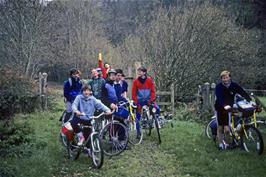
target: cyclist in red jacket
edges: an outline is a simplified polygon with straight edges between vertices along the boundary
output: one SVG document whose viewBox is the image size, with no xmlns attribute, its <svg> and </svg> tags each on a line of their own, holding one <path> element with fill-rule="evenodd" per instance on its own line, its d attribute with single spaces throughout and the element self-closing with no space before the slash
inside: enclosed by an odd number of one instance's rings
<svg viewBox="0 0 266 177">
<path fill-rule="evenodd" d="M 134 103 L 138 105 L 137 114 L 137 119 L 139 122 L 140 118 L 140 114 L 142 106 L 146 105 L 150 105 L 151 103 L 155 101 L 155 86 L 153 80 L 150 76 L 147 76 L 147 70 L 145 67 L 141 66 L 141 67 L 137 69 L 138 77 L 138 78 L 133 81 L 132 88 L 132 98 L 134 102 Z M 159 115 L 160 111 L 158 105 L 156 105 L 157 112 Z M 137 130 L 139 126 L 137 121 Z"/>
</svg>

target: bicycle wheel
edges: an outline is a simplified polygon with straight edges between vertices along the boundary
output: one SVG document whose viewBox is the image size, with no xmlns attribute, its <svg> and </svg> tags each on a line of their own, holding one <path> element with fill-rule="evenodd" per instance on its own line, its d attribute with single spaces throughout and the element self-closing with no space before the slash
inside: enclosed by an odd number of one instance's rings
<svg viewBox="0 0 266 177">
<path fill-rule="evenodd" d="M 216 122 L 216 118 L 212 118 L 208 124 L 206 125 L 205 130 L 205 135 L 206 135 L 208 139 L 212 139 L 216 138 L 216 134 L 214 134 L 215 132 L 214 133 L 211 127 L 211 125 L 212 125 Z"/>
<path fill-rule="evenodd" d="M 74 160 L 78 159 L 78 158 L 80 154 L 80 149 L 77 145 L 76 136 L 75 139 L 72 141 L 67 140 L 67 148 L 68 158 L 72 160 Z"/>
<path fill-rule="evenodd" d="M 67 138 L 61 131 L 59 134 L 59 139 L 63 146 L 67 148 Z"/>
<path fill-rule="evenodd" d="M 98 169 L 102 167 L 104 159 L 104 155 L 102 147 L 101 139 L 99 138 L 98 134 L 93 134 L 95 135 L 92 135 L 91 139 L 90 143 L 91 141 L 91 150 L 92 160 L 94 168 L 97 168 Z"/>
<path fill-rule="evenodd" d="M 129 140 L 130 143 L 134 145 L 139 145 L 142 141 L 143 137 L 143 133 L 142 128 L 140 125 L 140 120 L 139 122 L 136 118 L 136 120 L 133 120 L 132 117 L 129 117 L 129 120 L 127 121 L 127 125 Z"/>
<path fill-rule="evenodd" d="M 103 149 L 105 154 L 111 156 L 117 155 L 124 151 L 127 146 L 128 142 L 128 133 L 127 129 L 124 125 L 117 121 L 114 121 L 109 123 L 101 130 L 100 135 L 102 141 Z"/>
<path fill-rule="evenodd" d="M 158 142 L 160 145 L 161 141 L 160 130 L 159 131 L 160 128 L 158 120 L 158 116 L 154 115 L 153 117 L 155 124 L 156 129 L 158 137 Z"/>
<path fill-rule="evenodd" d="M 149 118 L 146 112 L 144 112 L 141 117 L 141 121 L 139 122 L 141 122 L 141 126 L 144 131 L 146 135 L 150 136 L 151 135 L 151 131 L 153 124 L 152 126 L 152 122 L 153 121 L 149 120 Z"/>
<path fill-rule="evenodd" d="M 264 143 L 263 145 L 263 140 L 261 134 L 258 129 L 252 126 L 247 126 L 246 125 L 245 130 L 242 131 L 242 135 L 241 137 L 242 141 L 242 145 L 244 149 L 248 152 L 253 152 L 259 154 L 257 155 L 261 155 L 263 153 Z"/>
</svg>

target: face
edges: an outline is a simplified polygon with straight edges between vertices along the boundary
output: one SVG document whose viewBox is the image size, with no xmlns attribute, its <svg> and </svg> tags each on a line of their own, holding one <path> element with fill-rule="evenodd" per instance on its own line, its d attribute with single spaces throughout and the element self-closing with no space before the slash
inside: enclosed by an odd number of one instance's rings
<svg viewBox="0 0 266 177">
<path fill-rule="evenodd" d="M 141 77 L 145 76 L 146 73 L 140 70 L 138 70 L 137 73 L 139 77 Z"/>
<path fill-rule="evenodd" d="M 92 92 L 88 89 L 87 89 L 83 91 L 83 95 L 86 97 L 89 97 L 90 96 Z"/>
<path fill-rule="evenodd" d="M 98 77 L 98 73 L 96 69 L 93 69 L 91 72 L 92 76 L 94 77 Z"/>
<path fill-rule="evenodd" d="M 109 75 L 109 79 L 113 81 L 117 80 L 116 79 L 116 74 L 112 73 Z"/>
<path fill-rule="evenodd" d="M 80 78 L 80 73 L 74 73 L 76 74 L 72 74 L 72 76 L 75 80 L 76 79 Z"/>
<path fill-rule="evenodd" d="M 222 79 L 222 83 L 226 85 L 229 84 L 231 79 L 229 75 L 224 75 L 223 77 L 222 75 L 221 81 Z"/>
<path fill-rule="evenodd" d="M 116 77 L 116 81 L 118 81 L 122 80 L 122 74 L 121 73 L 117 73 Z"/>
</svg>

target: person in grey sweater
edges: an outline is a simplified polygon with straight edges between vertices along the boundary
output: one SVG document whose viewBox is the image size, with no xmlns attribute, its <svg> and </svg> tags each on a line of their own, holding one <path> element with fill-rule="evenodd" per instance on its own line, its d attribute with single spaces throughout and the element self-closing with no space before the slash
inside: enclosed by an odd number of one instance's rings
<svg viewBox="0 0 266 177">
<path fill-rule="evenodd" d="M 70 122 L 73 129 L 76 134 L 78 135 L 79 139 L 78 145 L 82 145 L 85 139 L 83 134 L 78 124 L 89 125 L 90 125 L 90 117 L 93 116 L 96 109 L 104 112 L 107 114 L 111 114 L 111 110 L 107 107 L 99 100 L 97 99 L 93 96 L 92 95 L 91 87 L 87 85 L 86 85 L 82 87 L 82 94 L 78 95 L 75 99 L 72 105 L 72 109 L 75 115 L 71 121 Z"/>
</svg>

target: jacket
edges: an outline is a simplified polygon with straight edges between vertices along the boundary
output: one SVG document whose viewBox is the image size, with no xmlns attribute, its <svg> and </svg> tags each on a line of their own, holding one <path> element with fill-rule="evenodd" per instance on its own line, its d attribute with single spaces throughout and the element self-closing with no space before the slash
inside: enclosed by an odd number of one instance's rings
<svg viewBox="0 0 266 177">
<path fill-rule="evenodd" d="M 234 98 L 236 94 L 239 94 L 244 97 L 247 101 L 251 101 L 251 99 L 249 95 L 245 92 L 243 88 L 238 85 L 237 83 L 233 82 L 232 81 L 230 85 L 228 88 L 221 83 L 217 84 L 216 88 L 215 89 L 216 100 L 215 103 L 215 109 L 217 110 L 224 109 L 224 106 L 229 105 L 232 107 L 234 103 Z"/>
<path fill-rule="evenodd" d="M 85 116 L 80 116 L 80 119 L 87 120 L 89 120 L 89 117 L 93 116 L 96 109 L 98 110 L 102 110 L 104 112 L 110 112 L 110 109 L 104 105 L 101 101 L 97 99 L 93 96 L 85 97 L 84 95 L 80 94 L 75 99 L 72 105 L 72 108 L 73 112 L 77 112 L 78 111 L 87 115 Z"/>
<path fill-rule="evenodd" d="M 66 99 L 68 101 L 72 103 L 78 94 L 80 94 L 82 86 L 82 84 L 80 80 L 81 79 L 75 80 L 74 78 L 70 77 L 69 79 L 64 82 L 64 89 L 63 87 L 64 92 L 64 96 Z"/>
<path fill-rule="evenodd" d="M 98 78 L 94 78 L 88 82 L 88 85 L 90 85 L 93 93 L 93 96 L 98 99 L 101 99 L 102 97 L 102 89 L 105 83 L 105 80 L 103 78 L 99 77 Z"/>
<path fill-rule="evenodd" d="M 143 83 L 141 82 L 141 78 L 139 78 L 134 80 L 132 86 L 132 98 L 135 103 L 139 103 L 148 101 L 149 102 L 154 101 L 155 99 L 155 88 L 154 83 L 151 77 L 147 76 L 147 77 Z"/>
</svg>

